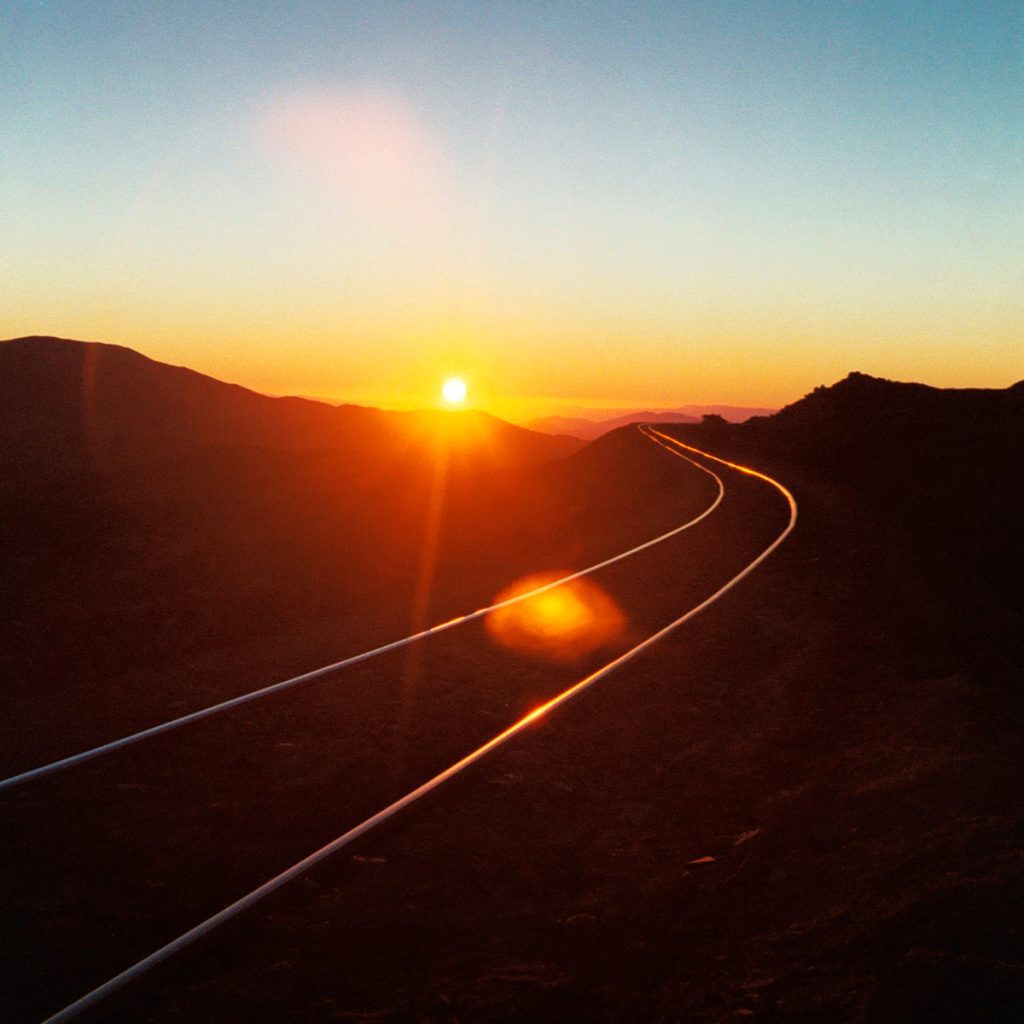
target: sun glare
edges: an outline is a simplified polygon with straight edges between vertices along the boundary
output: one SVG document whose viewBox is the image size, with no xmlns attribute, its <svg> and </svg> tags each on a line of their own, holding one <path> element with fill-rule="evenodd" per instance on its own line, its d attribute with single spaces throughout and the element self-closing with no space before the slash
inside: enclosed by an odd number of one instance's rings
<svg viewBox="0 0 1024 1024">
<path fill-rule="evenodd" d="M 445 380 L 442 387 L 442 397 L 445 403 L 449 405 L 461 405 L 466 401 L 467 393 L 467 387 L 464 379 L 453 377 Z"/>
</svg>

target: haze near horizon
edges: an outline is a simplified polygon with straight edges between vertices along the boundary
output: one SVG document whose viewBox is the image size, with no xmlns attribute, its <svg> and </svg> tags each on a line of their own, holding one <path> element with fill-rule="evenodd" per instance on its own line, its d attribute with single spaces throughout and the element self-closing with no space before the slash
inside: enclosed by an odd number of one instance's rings
<svg viewBox="0 0 1024 1024">
<path fill-rule="evenodd" d="M 198 3 L 39 5 L 15 2 L 1 16 L 0 102 L 7 111 L 0 337 L 46 333 L 116 343 L 256 389 L 392 407 L 436 405 L 442 380 L 465 379 L 472 404 L 517 419 L 563 405 L 670 408 L 690 401 L 778 407 L 852 370 L 944 386 L 1003 387 L 1024 376 L 1018 326 L 1024 321 L 1021 115 L 1023 13 L 1016 3 L 852 4 L 576 5 L 279 4 L 263 2 L 217 11 Z"/>
</svg>

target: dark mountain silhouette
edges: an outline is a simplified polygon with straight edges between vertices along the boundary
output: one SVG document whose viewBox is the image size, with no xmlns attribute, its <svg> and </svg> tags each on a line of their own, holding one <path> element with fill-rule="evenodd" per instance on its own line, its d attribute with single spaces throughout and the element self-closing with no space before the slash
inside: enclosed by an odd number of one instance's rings
<svg viewBox="0 0 1024 1024">
<path fill-rule="evenodd" d="M 396 1021 L 737 1020 L 955 1024 L 1018 1021 L 1024 1004 L 1020 793 L 1024 787 L 1024 531 L 1024 388 L 949 390 L 852 375 L 767 417 L 663 426 L 688 443 L 774 474 L 797 494 L 800 521 L 783 548 L 711 610 L 387 829 L 278 894 L 265 913 L 209 935 L 201 955 L 182 956 L 96 1010 L 100 1020 L 318 1019 L 336 1015 Z M 291 448 L 287 423 L 255 448 L 198 403 L 194 416 L 208 425 L 188 445 L 112 459 L 101 473 L 87 460 L 11 463 L 3 496 L 8 613 L 0 617 L 0 718 L 11 724 L 3 755 L 17 769 L 327 661 L 480 604 L 526 572 L 585 564 L 689 519 L 715 489 L 625 426 L 565 458 L 494 466 L 381 444 Z M 14 1022 L 37 1020 L 361 819 L 539 703 L 556 683 L 528 659 L 493 661 L 485 639 L 467 628 L 368 670 L 300 691 L 8 795 L 0 876 L 9 879 L 5 915 L 19 938 L 3 963 Z M 603 581 L 631 609 L 637 639 L 706 594 L 775 535 L 784 509 L 751 478 L 725 470 L 727 499 L 695 532 Z M 36 412 L 24 404 L 21 438 L 31 438 Z"/>
<path fill-rule="evenodd" d="M 561 457 L 579 449 L 579 441 L 537 434 L 477 411 L 390 412 L 353 405 L 333 406 L 302 398 L 273 398 L 181 368 L 157 362 L 125 347 L 45 337 L 29 337 L 0 342 L 0 389 L 6 397 L 0 411 L 0 445 L 21 458 L 87 460 L 100 469 L 176 456 L 191 449 L 246 446 L 276 451 L 340 450 L 377 452 L 385 456 L 431 449 L 443 440 L 450 457 L 469 461 L 479 468 Z"/>
<path fill-rule="evenodd" d="M 853 373 L 830 387 L 820 387 L 772 417 L 753 419 L 741 429 L 724 424 L 717 432 L 721 439 L 744 437 L 746 444 L 771 445 L 774 458 L 815 466 L 817 473 L 887 503 L 899 514 L 919 516 L 919 529 L 961 518 L 969 506 L 985 507 L 984 496 L 988 491 L 1005 496 L 990 510 L 993 515 L 1015 515 L 1024 465 L 1017 447 L 1024 438 L 1024 382 L 1002 389 L 941 389 L 914 383 L 901 383 Z"/>
<path fill-rule="evenodd" d="M 1016 658 L 1024 632 L 1021 609 L 1024 598 L 1024 535 L 1019 527 L 1024 517 L 1024 381 L 1004 389 L 944 389 L 877 378 L 855 372 L 831 386 L 819 388 L 771 417 L 753 419 L 740 427 L 721 423 L 704 432 L 707 443 L 739 453 L 760 453 L 784 473 L 808 474 L 836 489 L 852 515 L 857 509 L 875 525 L 866 557 L 902 567 L 903 575 L 898 584 L 908 598 L 907 611 L 938 647 L 958 643 L 962 654 L 976 661 Z M 909 598 L 917 590 L 917 604 Z"/>
<path fill-rule="evenodd" d="M 852 371 L 848 376 L 831 386 L 822 386 L 782 410 L 771 419 L 773 432 L 805 432 L 816 427 L 830 435 L 837 432 L 851 433 L 859 436 L 879 434 L 886 431 L 963 429 L 970 435 L 977 426 L 987 431 L 1017 428 L 1024 413 L 1024 381 L 1004 389 L 941 389 L 918 383 L 897 382 Z"/>
<path fill-rule="evenodd" d="M 672 524 L 677 472 L 650 448 L 637 459 L 617 460 L 615 438 L 588 452 L 577 439 L 539 435 L 479 412 L 392 412 L 262 395 L 113 346 L 31 337 L 0 344 L 0 434 L 0 502 L 4 506 L 5 615 L 0 620 L 0 670 L 8 682 L 0 698 L 17 704 L 31 691 L 39 714 L 59 719 L 60 692 L 73 674 L 83 694 L 96 685 L 130 705 L 175 700 L 197 657 L 211 666 L 202 676 L 229 687 L 237 669 L 245 676 L 259 647 L 275 675 L 333 657 L 371 635 L 384 639 L 485 602 L 520 574 L 594 560 L 613 551 L 625 531 L 638 539 Z M 608 470 L 615 469 L 624 487 L 602 493 Z M 135 690 L 132 677 L 147 672 L 147 690 Z M 422 578 L 430 585 L 426 604 L 416 594 Z"/>
</svg>

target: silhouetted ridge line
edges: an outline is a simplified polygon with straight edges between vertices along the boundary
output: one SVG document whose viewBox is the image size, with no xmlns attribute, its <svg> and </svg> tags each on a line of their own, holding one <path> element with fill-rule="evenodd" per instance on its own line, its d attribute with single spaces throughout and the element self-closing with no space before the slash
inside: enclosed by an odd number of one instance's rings
<svg viewBox="0 0 1024 1024">
<path fill-rule="evenodd" d="M 178 458 L 200 449 L 245 447 L 289 452 L 327 450 L 374 452 L 385 458 L 413 456 L 443 447 L 448 456 L 484 468 L 564 457 L 583 447 L 578 440 L 538 434 L 478 411 L 391 412 L 353 405 L 333 405 L 296 397 L 271 397 L 185 368 L 161 363 L 126 347 L 33 335 L 0 343 L 0 387 L 6 399 L 0 411 L 0 441 L 8 448 L 7 457 L 44 463 L 56 459 L 106 471 L 122 466 Z"/>
<path fill-rule="evenodd" d="M 800 417 L 863 415 L 890 417 L 931 417 L 942 419 L 950 416 L 975 414 L 984 415 L 1004 409 L 1020 409 L 1020 400 L 1024 391 L 1018 383 L 1005 389 L 966 388 L 962 389 L 940 388 L 916 382 L 901 382 L 872 376 L 854 371 L 833 385 L 817 387 L 807 395 L 782 409 L 771 419 L 780 423 Z"/>
</svg>

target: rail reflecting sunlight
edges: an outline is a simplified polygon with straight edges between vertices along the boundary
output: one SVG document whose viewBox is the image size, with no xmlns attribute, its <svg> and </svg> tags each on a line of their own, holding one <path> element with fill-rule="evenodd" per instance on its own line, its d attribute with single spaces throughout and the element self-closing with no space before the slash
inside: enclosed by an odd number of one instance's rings
<svg viewBox="0 0 1024 1024">
<path fill-rule="evenodd" d="M 495 609 L 487 615 L 485 623 L 488 634 L 498 644 L 540 658 L 571 662 L 613 642 L 622 636 L 626 626 L 626 616 L 615 601 L 599 585 L 588 579 L 575 579 L 516 604 Z M 548 584 L 566 575 L 566 570 L 534 574 L 523 578 L 497 595 L 494 602 L 498 604 Z"/>
</svg>

